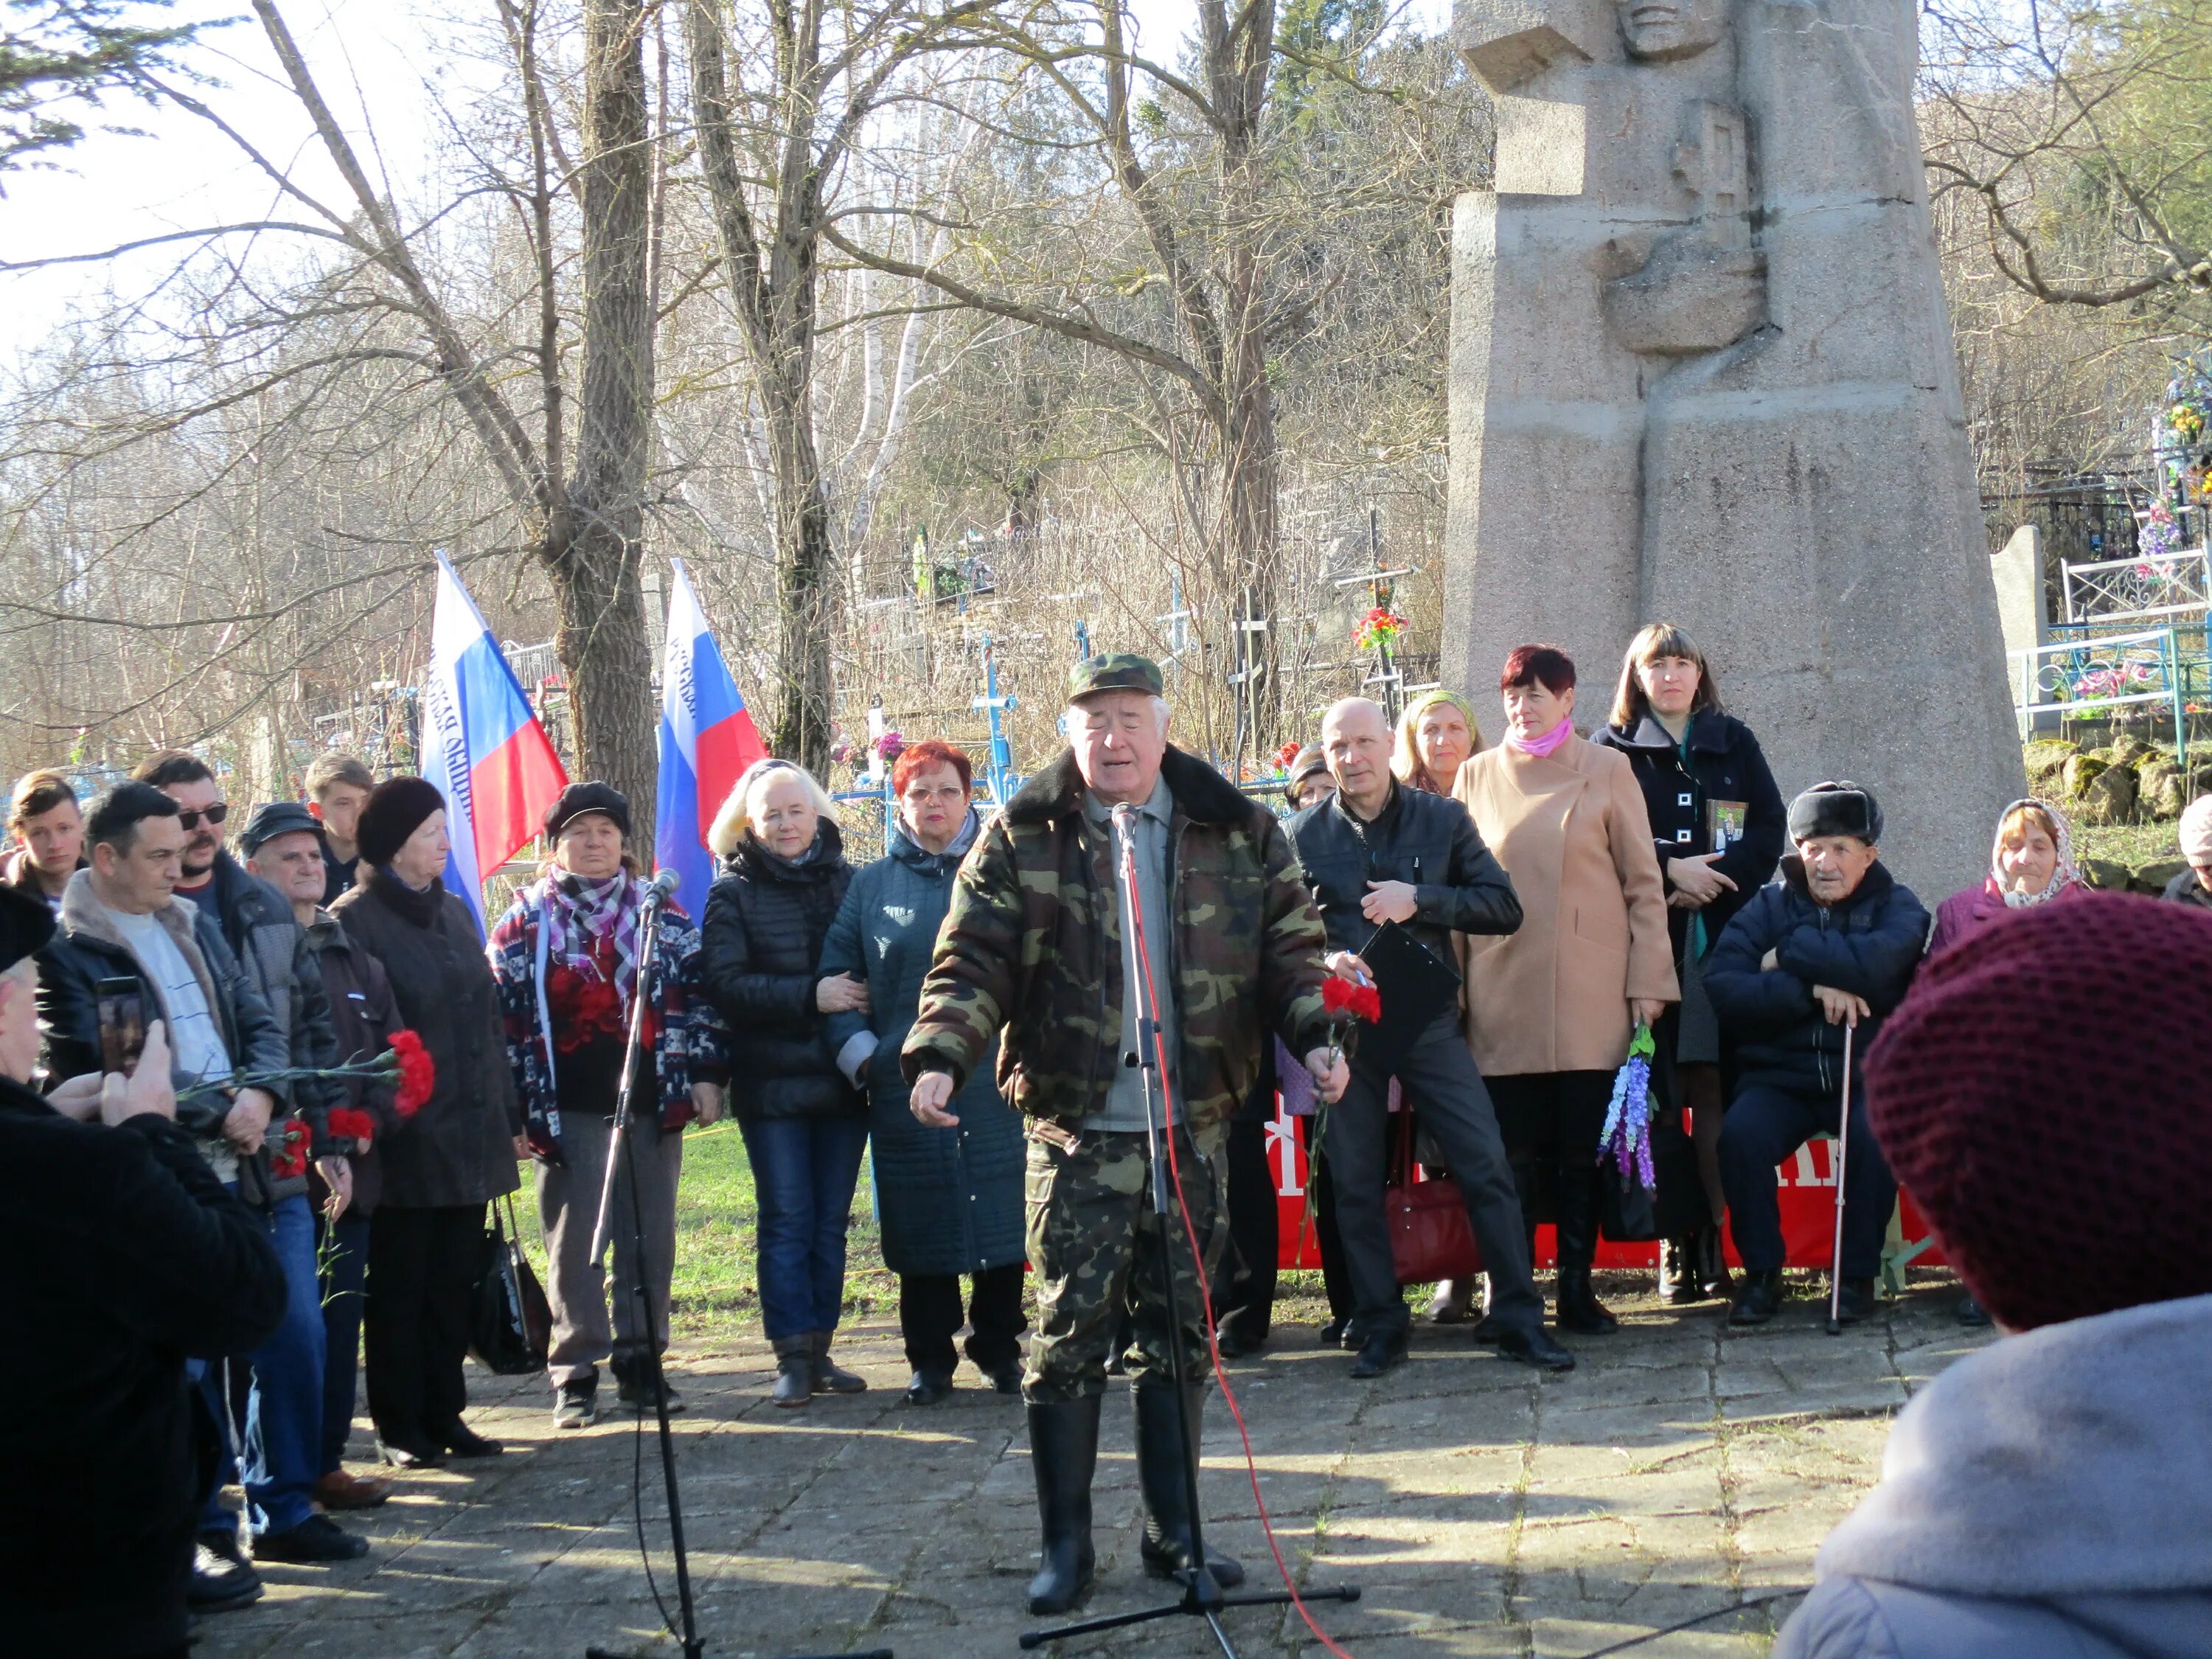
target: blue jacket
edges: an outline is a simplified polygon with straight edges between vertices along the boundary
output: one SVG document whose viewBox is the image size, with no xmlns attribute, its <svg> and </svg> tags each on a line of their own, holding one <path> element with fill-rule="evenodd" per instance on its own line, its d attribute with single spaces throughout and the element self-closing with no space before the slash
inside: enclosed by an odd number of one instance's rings
<svg viewBox="0 0 2212 1659">
<path fill-rule="evenodd" d="M 849 974 L 867 981 L 871 1011 L 827 1016 L 825 1036 L 830 1050 L 856 1067 L 867 1091 L 876 1192 L 885 1264 L 898 1273 L 953 1274 L 1019 1262 L 1024 1258 L 1023 1177 L 1025 1155 L 1021 1122 L 996 1087 L 996 1039 L 973 1067 L 950 1109 L 961 1120 L 957 1129 L 930 1128 L 914 1119 L 900 1060 L 901 1048 L 913 1023 L 965 846 L 973 842 L 973 815 L 969 830 L 944 855 L 927 854 L 894 827 L 886 855 L 856 873 L 823 946 L 818 976 Z"/>
<path fill-rule="evenodd" d="M 1832 908 L 1817 903 L 1805 886 L 1802 864 L 1794 855 L 1782 861 L 1782 878 L 1759 890 L 1736 915 L 1704 962 L 1705 987 L 1720 1020 L 1736 1042 L 1742 1082 L 1834 1096 L 1839 1089 L 1845 1026 L 1828 1024 L 1810 988 L 1817 984 L 1854 994 L 1869 1002 L 1873 1017 L 1859 1023 L 1853 1056 L 1856 1074 L 1882 1021 L 1902 1000 L 1927 942 L 1931 919 L 1915 895 L 1875 861 L 1850 896 Z M 1770 949 L 1777 953 L 1778 968 L 1762 971 L 1760 963 Z"/>
</svg>

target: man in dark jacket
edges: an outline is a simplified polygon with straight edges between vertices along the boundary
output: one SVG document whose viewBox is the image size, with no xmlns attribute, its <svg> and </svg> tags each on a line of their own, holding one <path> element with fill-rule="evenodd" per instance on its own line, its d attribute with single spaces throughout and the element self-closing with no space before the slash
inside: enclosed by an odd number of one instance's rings
<svg viewBox="0 0 2212 1659">
<path fill-rule="evenodd" d="M 272 1124 L 269 1133 L 271 1233 L 293 1285 L 292 1313 L 275 1339 L 232 1364 L 234 1421 L 252 1426 L 240 1442 L 258 1559 L 318 1562 L 349 1559 L 366 1552 L 366 1542 L 315 1514 L 325 1355 L 314 1213 L 307 1197 L 307 1163 L 313 1155 L 331 1192 L 349 1194 L 350 1170 L 330 1139 L 326 1114 L 337 1091 L 332 1085 L 301 1081 L 291 1091 L 295 1114 Z M 133 774 L 176 801 L 187 835 L 175 895 L 214 917 L 252 985 L 285 1035 L 290 1067 L 323 1070 L 337 1060 L 328 1001 L 312 947 L 284 896 L 236 863 L 222 844 L 228 805 L 220 783 L 204 760 L 172 749 L 150 756 Z M 232 1512 L 211 1502 L 204 1522 L 210 1535 L 235 1528 Z"/>
<path fill-rule="evenodd" d="M 167 1021 L 178 1086 L 227 1083 L 234 1075 L 280 1073 L 292 1064 L 291 1043 L 233 953 L 214 915 L 173 896 L 187 832 L 175 801 L 158 788 L 137 781 L 118 786 L 96 800 L 87 822 L 92 866 L 74 878 L 64 897 L 60 932 L 42 954 L 40 998 L 47 1074 L 58 1081 L 101 1069 L 98 1010 L 100 981 L 112 976 L 137 981 L 147 1017 Z M 285 1085 L 187 1095 L 179 1114 L 217 1176 L 260 1212 L 293 1284 L 286 1322 L 253 1359 L 266 1376 L 250 1439 L 239 1436 L 248 1458 L 245 1480 L 258 1536 L 256 1553 L 266 1559 L 343 1559 L 367 1548 L 312 1510 L 313 1449 L 319 1432 L 322 1336 L 311 1218 L 303 1195 L 272 1202 L 270 1124 L 284 1121 Z M 201 1541 L 223 1565 L 194 1589 L 198 1604 L 234 1606 L 253 1575 L 236 1538 L 237 1517 L 210 1492 Z M 223 1390 L 223 1376 L 245 1368 L 217 1364 L 208 1372 L 210 1411 L 235 1423 L 240 1414 Z M 222 1477 L 229 1478 L 229 1441 Z"/>
<path fill-rule="evenodd" d="M 316 1212 L 316 1251 L 325 1341 L 319 1451 L 313 1498 L 327 1510 L 362 1509 L 382 1504 L 389 1494 L 390 1480 L 352 1475 L 342 1465 L 354 1413 L 369 1224 L 381 1184 L 374 1144 L 398 1125 L 392 1086 L 356 1079 L 334 1090 L 331 1103 L 369 1113 L 374 1132 L 367 1140 L 337 1133 L 326 1112 L 321 1115 L 315 1165 L 308 1194 Z M 328 1008 L 333 1052 L 326 1064 L 367 1062 L 386 1049 L 398 1023 L 389 984 L 380 965 L 353 945 L 338 922 L 318 906 L 325 884 L 321 828 L 297 802 L 278 802 L 258 806 L 239 836 L 248 874 L 285 899 Z M 264 919 L 256 929 L 274 933 Z"/>
<path fill-rule="evenodd" d="M 1352 1375 L 1376 1376 L 1404 1358 L 1410 1316 L 1395 1278 L 1385 1208 L 1388 1082 L 1395 1074 L 1421 1126 L 1436 1141 L 1458 1183 L 1490 1282 L 1489 1313 L 1477 1334 L 1513 1358 L 1551 1369 L 1571 1369 L 1573 1357 L 1543 1330 L 1543 1304 L 1534 1285 L 1523 1216 L 1490 1099 L 1465 1038 L 1455 1003 L 1448 1003 L 1401 1054 L 1353 1056 L 1351 1085 L 1322 1127 L 1320 1156 L 1328 1161 L 1364 1344 Z M 1404 787 L 1390 773 L 1391 727 L 1381 707 L 1355 697 L 1335 703 L 1324 716 L 1322 741 L 1336 793 L 1291 819 L 1288 830 L 1327 927 L 1332 969 L 1347 977 L 1370 975 L 1359 955 L 1385 924 L 1396 925 L 1446 968 L 1454 961 L 1454 933 L 1508 934 L 1519 927 L 1522 912 L 1509 877 L 1484 844 L 1469 814 L 1456 800 Z"/>
<path fill-rule="evenodd" d="M 1718 1017 L 1737 1041 L 1741 1077 L 1723 1127 L 1720 1153 L 1732 1234 L 1747 1273 L 1730 1310 L 1730 1323 L 1755 1326 L 1772 1318 L 1783 1297 L 1785 1249 L 1776 1195 L 1776 1166 L 1815 1133 L 1840 1130 L 1845 1028 L 1854 1028 L 1840 1315 L 1847 1322 L 1871 1316 L 1883 1242 L 1896 1196 L 1896 1183 L 1867 1124 L 1860 1069 L 1881 1020 L 1902 1000 L 1927 941 L 1931 920 L 1920 902 L 1878 861 L 1882 814 L 1871 793 L 1847 781 L 1818 783 L 1790 804 L 1788 829 L 1796 854 L 1782 860 L 1782 877 L 1746 902 L 1705 961 L 1705 982 Z"/>
<path fill-rule="evenodd" d="M 75 1654 L 91 1659 L 184 1659 L 198 1480 L 186 1358 L 250 1347 L 276 1327 L 286 1301 L 283 1273 L 258 1220 L 216 1181 L 187 1134 L 176 1127 L 164 1026 L 149 1028 L 143 1060 L 131 1079 L 89 1074 L 46 1101 L 27 1086 L 40 1049 L 32 952 L 46 943 L 55 925 L 42 901 L 12 889 L 0 890 L 0 1254 L 37 1270 L 11 1272 L 0 1285 L 0 1343 L 10 1355 L 39 1357 L 0 1370 L 0 1461 L 12 1484 L 0 1540 L 0 1647 L 18 1655 Z"/>
<path fill-rule="evenodd" d="M 1072 750 L 1025 784 L 963 862 L 902 1058 L 915 1116 L 934 1127 L 957 1123 L 945 1109 L 1003 1026 L 998 1075 L 1003 1094 L 1027 1119 L 1028 1256 L 1042 1282 L 1040 1324 L 1023 1384 L 1043 1532 L 1043 1565 L 1028 1591 L 1033 1613 L 1064 1611 L 1092 1576 L 1090 1494 L 1109 1353 L 1125 1310 L 1135 1331 L 1133 1382 L 1147 1570 L 1165 1575 L 1196 1567 L 1183 1469 L 1199 1449 L 1184 1443 L 1173 1383 L 1176 1343 L 1186 1379 L 1207 1375 L 1200 1279 L 1219 1249 L 1223 1125 L 1261 1073 L 1261 1046 L 1270 1028 L 1304 1060 L 1326 1098 L 1341 1092 L 1345 1068 L 1329 1054 L 1320 956 L 1325 936 L 1277 820 L 1199 761 L 1167 744 L 1169 711 L 1158 665 L 1134 654 L 1089 658 L 1070 672 L 1066 722 Z M 1149 1127 L 1164 1118 L 1191 1238 L 1178 1218 L 1163 1231 L 1152 1215 Z M 1132 927 L 1116 852 L 1125 832 L 1140 896 L 1142 929 Z M 1209 1549 L 1204 1565 L 1222 1583 L 1241 1582 L 1242 1568 Z M 1139 1030 L 1146 983 L 1155 991 L 1161 1027 Z M 1181 1328 L 1169 1322 L 1163 1266 L 1175 1273 Z M 1187 1405 L 1195 1430 L 1201 1380 Z"/>
<path fill-rule="evenodd" d="M 2178 872 L 2165 887 L 2160 896 L 2163 900 L 2212 910 L 2212 794 L 2196 799 L 2184 811 L 2179 827 L 2179 845 L 2188 867 Z"/>
</svg>

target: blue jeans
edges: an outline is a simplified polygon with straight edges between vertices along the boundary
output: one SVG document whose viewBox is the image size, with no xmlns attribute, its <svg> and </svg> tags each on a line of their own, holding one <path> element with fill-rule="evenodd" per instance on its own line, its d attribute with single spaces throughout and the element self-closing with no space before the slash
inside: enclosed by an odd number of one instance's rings
<svg viewBox="0 0 2212 1659">
<path fill-rule="evenodd" d="M 370 1224 L 368 1218 L 349 1208 L 333 1224 L 318 1218 L 319 1231 L 331 1237 L 323 1261 L 322 1313 L 325 1345 L 318 1475 L 339 1470 L 354 1418 Z"/>
<path fill-rule="evenodd" d="M 740 1126 L 754 1176 L 757 1208 L 757 1273 L 765 1332 L 772 1343 L 836 1328 L 841 1312 L 849 1213 L 868 1133 L 866 1119 L 811 1117 L 741 1120 Z"/>
<path fill-rule="evenodd" d="M 217 1488 L 242 1475 L 248 1504 L 248 1518 L 256 1534 L 288 1531 L 309 1518 L 319 1461 L 325 1346 L 313 1211 L 304 1194 L 279 1200 L 267 1218 L 270 1240 L 283 1267 L 289 1295 L 283 1322 L 273 1335 L 251 1355 L 210 1364 L 201 1382 L 211 1409 L 232 1425 L 240 1420 L 222 1393 L 226 1372 L 244 1399 L 244 1427 L 240 1437 L 242 1468 L 233 1460 L 226 1432 Z M 202 1530 L 234 1532 L 236 1518 L 211 1495 L 200 1519 Z M 250 1389 L 238 1386 L 250 1370 Z"/>
</svg>

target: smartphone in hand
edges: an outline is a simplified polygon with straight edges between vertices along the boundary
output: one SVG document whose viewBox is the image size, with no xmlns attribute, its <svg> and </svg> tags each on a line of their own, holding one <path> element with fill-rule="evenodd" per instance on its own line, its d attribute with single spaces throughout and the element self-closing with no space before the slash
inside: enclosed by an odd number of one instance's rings
<svg viewBox="0 0 2212 1659">
<path fill-rule="evenodd" d="M 128 1075 L 134 1070 L 145 1044 L 146 1022 L 142 982 L 134 977 L 120 976 L 100 979 L 95 987 L 97 1020 L 103 1071 Z"/>
</svg>

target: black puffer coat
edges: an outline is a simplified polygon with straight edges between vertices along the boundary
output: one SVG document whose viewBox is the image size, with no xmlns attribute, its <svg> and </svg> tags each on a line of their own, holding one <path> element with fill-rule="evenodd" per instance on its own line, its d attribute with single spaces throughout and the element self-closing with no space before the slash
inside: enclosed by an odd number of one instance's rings
<svg viewBox="0 0 2212 1659">
<path fill-rule="evenodd" d="M 732 1103 L 738 1115 L 765 1118 L 812 1115 L 866 1115 L 866 1099 L 837 1070 L 825 1039 L 825 1017 L 817 1010 L 817 966 L 825 939 L 853 878 L 836 823 L 824 818 L 805 861 L 793 862 L 770 853 L 749 835 L 724 864 L 706 902 L 698 963 L 699 984 L 729 1025 Z"/>
<path fill-rule="evenodd" d="M 383 869 L 373 869 L 365 882 L 343 895 L 331 909 L 354 943 L 383 964 L 402 1025 L 419 1034 L 436 1067 L 433 1092 L 417 1113 L 377 1148 L 385 1176 L 380 1205 L 394 1209 L 461 1207 L 481 1204 L 516 1190 L 519 1183 L 512 1139 L 522 1131 L 492 975 L 472 914 L 465 902 L 434 879 L 428 890 L 415 892 Z"/>
<path fill-rule="evenodd" d="M 1877 860 L 1849 897 L 1832 906 L 1821 905 L 1809 894 L 1798 858 L 1782 860 L 1781 878 L 1755 892 L 1705 959 L 1705 985 L 1723 1028 L 1737 1041 L 1743 1080 L 1833 1099 L 1841 1085 L 1844 1026 L 1827 1024 L 1811 988 L 1820 984 L 1862 997 L 1872 1012 L 1857 1025 L 1851 1060 L 1856 1079 L 1881 1024 L 1903 1000 L 1927 945 L 1932 921 L 1917 896 Z M 1771 969 L 1760 967 L 1770 950 L 1778 960 Z"/>
</svg>

